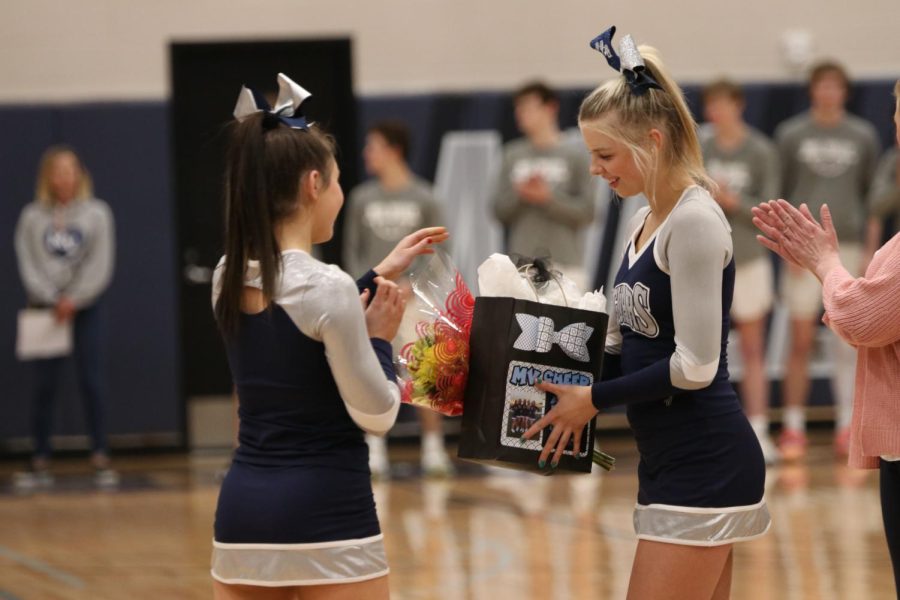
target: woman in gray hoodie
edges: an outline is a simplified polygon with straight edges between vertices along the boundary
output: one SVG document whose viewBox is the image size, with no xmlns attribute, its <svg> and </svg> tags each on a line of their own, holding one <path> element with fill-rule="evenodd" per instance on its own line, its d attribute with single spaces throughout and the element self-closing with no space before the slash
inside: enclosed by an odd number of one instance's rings
<svg viewBox="0 0 900 600">
<path fill-rule="evenodd" d="M 71 321 L 73 327 L 74 357 L 92 445 L 92 463 L 97 471 L 97 483 L 114 485 L 117 475 L 110 470 L 105 423 L 105 388 L 101 323 L 98 305 L 111 279 L 114 261 L 114 222 L 108 204 L 93 197 L 91 178 L 73 149 L 65 146 L 54 146 L 46 150 L 40 162 L 34 201 L 24 207 L 15 231 L 15 246 L 21 279 L 31 307 L 53 309 L 58 322 Z M 64 357 L 35 360 L 36 384 L 33 412 L 34 453 L 31 464 L 31 474 L 22 480 L 26 483 L 47 485 L 53 482 L 49 472 L 50 438 L 53 422 L 53 406 Z"/>
</svg>

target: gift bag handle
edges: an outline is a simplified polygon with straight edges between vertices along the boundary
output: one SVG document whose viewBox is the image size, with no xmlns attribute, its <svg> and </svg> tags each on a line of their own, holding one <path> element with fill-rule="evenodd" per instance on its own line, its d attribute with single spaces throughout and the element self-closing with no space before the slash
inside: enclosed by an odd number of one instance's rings
<svg viewBox="0 0 900 600">
<path fill-rule="evenodd" d="M 519 273 L 528 283 L 535 295 L 536 301 L 540 302 L 540 297 L 536 287 L 530 277 L 527 276 L 527 271 L 530 267 L 534 266 L 533 263 L 528 263 L 518 268 Z M 551 273 L 552 280 L 556 283 L 560 290 L 566 307 L 569 307 L 568 301 L 563 287 L 558 278 L 555 274 Z"/>
</svg>

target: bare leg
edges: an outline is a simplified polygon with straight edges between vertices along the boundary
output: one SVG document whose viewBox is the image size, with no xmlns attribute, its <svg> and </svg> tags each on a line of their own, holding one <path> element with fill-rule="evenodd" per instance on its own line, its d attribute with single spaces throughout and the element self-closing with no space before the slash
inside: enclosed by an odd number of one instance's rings
<svg viewBox="0 0 900 600">
<path fill-rule="evenodd" d="M 817 323 L 810 319 L 792 319 L 791 324 L 791 338 L 790 351 L 783 383 L 784 407 L 783 429 L 779 442 L 779 448 L 782 458 L 787 461 L 799 459 L 806 455 L 805 416 L 804 412 L 810 386 L 808 366 Z"/>
<path fill-rule="evenodd" d="M 377 600 L 388 600 L 390 596 L 388 575 L 371 580 L 354 583 L 308 586 L 278 587 L 271 587 L 240 585 L 227 585 L 214 580 L 214 600 L 355 600 L 362 598 Z"/>
<path fill-rule="evenodd" d="M 744 322 L 736 321 L 736 326 L 739 334 L 740 348 L 743 357 L 744 369 L 740 390 L 744 410 L 759 441 L 766 464 L 774 464 L 779 458 L 777 450 L 769 434 L 769 383 L 765 369 L 765 318 Z"/>
<path fill-rule="evenodd" d="M 728 558 L 724 567 L 718 584 L 711 600 L 726 600 L 730 599 L 733 567 L 733 549 L 728 553 Z"/>
<path fill-rule="evenodd" d="M 421 427 L 423 434 L 434 433 L 443 435 L 442 415 L 434 411 L 422 408 L 421 407 L 418 411 Z"/>
<path fill-rule="evenodd" d="M 785 407 L 804 407 L 808 396 L 810 383 L 808 370 L 809 360 L 815 332 L 815 322 L 805 319 L 791 319 L 791 337 L 790 350 L 787 367 L 784 379 L 784 399 Z"/>
<path fill-rule="evenodd" d="M 296 587 L 269 587 L 246 585 L 228 585 L 214 580 L 213 584 L 214 594 L 214 600 L 296 600 Z"/>
<path fill-rule="evenodd" d="M 699 547 L 640 540 L 632 570 L 627 600 L 643 600 L 661 598 L 669 600 L 703 600 L 712 599 L 719 589 L 725 568 L 729 563 L 732 545 L 709 547 Z M 730 573 L 727 584 L 730 588 Z"/>
<path fill-rule="evenodd" d="M 855 381 L 857 358 L 857 350 L 842 340 L 834 332 L 829 332 L 829 343 L 834 364 L 832 374 L 832 393 L 834 400 L 835 422 L 835 430 L 834 449 L 837 456 L 845 459 L 849 454 L 850 430 L 855 389 Z"/>
<path fill-rule="evenodd" d="M 763 416 L 767 415 L 769 402 L 769 383 L 766 377 L 764 361 L 765 347 L 765 319 L 759 319 L 754 321 L 742 322 L 736 322 L 740 341 L 740 347 L 743 359 L 744 373 L 741 383 L 741 394 L 745 411 L 748 417 Z"/>
<path fill-rule="evenodd" d="M 429 476 L 444 476 L 451 475 L 454 470 L 448 456 L 444 445 L 443 426 L 443 417 L 436 412 L 423 408 L 418 411 L 422 432 L 421 461 L 423 472 Z"/>
<path fill-rule="evenodd" d="M 390 594 L 388 575 L 372 580 L 354 583 L 304 587 L 299 589 L 295 600 L 357 600 L 361 599 L 372 600 L 389 600 Z"/>
</svg>

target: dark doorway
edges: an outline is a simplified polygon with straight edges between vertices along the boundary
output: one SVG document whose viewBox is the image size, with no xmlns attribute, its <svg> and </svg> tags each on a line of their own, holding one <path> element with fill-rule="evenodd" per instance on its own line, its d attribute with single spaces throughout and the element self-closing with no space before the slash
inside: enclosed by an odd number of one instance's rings
<svg viewBox="0 0 900 600">
<path fill-rule="evenodd" d="M 273 97 L 277 92 L 276 75 L 281 71 L 314 94 L 303 106 L 307 118 L 322 125 L 335 137 L 342 152 L 339 158 L 342 185 L 346 190 L 357 183 L 356 114 L 352 83 L 352 55 L 350 39 L 209 43 L 173 43 L 170 51 L 172 92 L 171 113 L 176 201 L 175 209 L 178 251 L 181 365 L 183 398 L 226 395 L 231 391 L 230 377 L 220 338 L 212 316 L 210 280 L 213 268 L 222 254 L 222 187 L 224 151 L 227 139 L 226 130 L 241 86 L 246 85 Z M 320 249 L 322 258 L 328 262 L 339 262 L 339 238 Z"/>
</svg>

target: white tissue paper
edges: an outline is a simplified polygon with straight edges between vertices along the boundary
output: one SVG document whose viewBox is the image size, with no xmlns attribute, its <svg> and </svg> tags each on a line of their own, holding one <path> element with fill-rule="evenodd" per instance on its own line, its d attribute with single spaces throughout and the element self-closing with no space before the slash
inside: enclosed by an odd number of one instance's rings
<svg viewBox="0 0 900 600">
<path fill-rule="evenodd" d="M 478 295 L 489 297 L 508 297 L 536 301 L 534 290 L 521 276 L 513 262 L 504 254 L 494 253 L 477 268 L 478 279 Z"/>
<path fill-rule="evenodd" d="M 606 312 L 606 299 L 602 290 L 583 293 L 576 284 L 563 273 L 561 277 L 536 290 L 522 275 L 507 255 L 494 253 L 478 267 L 478 285 L 479 295 L 490 297 L 507 297 L 598 312 Z"/>
</svg>

